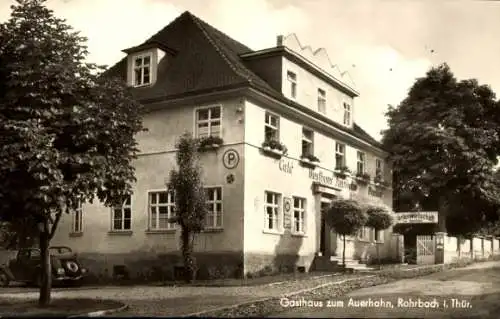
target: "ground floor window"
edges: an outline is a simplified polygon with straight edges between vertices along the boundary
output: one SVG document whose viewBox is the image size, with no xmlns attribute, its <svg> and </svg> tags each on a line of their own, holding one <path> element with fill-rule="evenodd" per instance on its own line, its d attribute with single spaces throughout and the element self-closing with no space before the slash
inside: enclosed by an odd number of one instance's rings
<svg viewBox="0 0 500 319">
<path fill-rule="evenodd" d="M 383 242 L 384 240 L 384 232 L 383 230 L 377 231 L 374 230 L 374 240 L 377 242 Z"/>
<path fill-rule="evenodd" d="M 205 228 L 210 229 L 219 229 L 223 227 L 223 219 L 222 221 L 223 214 L 222 191 L 222 187 L 210 187 L 206 189 L 206 193 L 207 213 L 206 217 Z"/>
<path fill-rule="evenodd" d="M 359 240 L 368 241 L 370 240 L 370 237 L 371 229 L 368 227 L 363 226 L 358 232 L 358 238 Z"/>
<path fill-rule="evenodd" d="M 305 234 L 305 229 L 306 209 L 306 200 L 303 198 L 297 197 L 293 197 L 293 233 L 300 234 Z"/>
<path fill-rule="evenodd" d="M 174 193 L 167 191 L 158 191 L 154 192 L 149 192 L 149 230 L 162 230 L 175 229 L 175 223 L 170 222 L 174 216 L 175 202 Z"/>
<path fill-rule="evenodd" d="M 131 230 L 131 197 L 129 194 L 124 201 L 121 207 L 112 207 L 112 230 L 115 231 Z"/>
<path fill-rule="evenodd" d="M 80 202 L 79 201 L 77 208 L 75 209 L 72 217 L 71 232 L 75 233 L 79 233 L 83 232 L 83 217 L 82 213 L 83 213 L 82 207 L 82 203 Z"/>
<path fill-rule="evenodd" d="M 279 204 L 281 199 L 281 194 L 267 191 L 265 193 L 265 203 L 264 207 L 265 211 L 265 229 L 271 231 L 281 231 L 280 222 L 280 210 L 281 208 Z"/>
</svg>

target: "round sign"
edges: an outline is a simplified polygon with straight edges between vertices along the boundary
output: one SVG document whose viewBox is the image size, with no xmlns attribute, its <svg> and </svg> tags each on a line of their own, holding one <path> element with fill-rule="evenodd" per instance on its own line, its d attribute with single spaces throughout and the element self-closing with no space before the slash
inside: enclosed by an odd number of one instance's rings
<svg viewBox="0 0 500 319">
<path fill-rule="evenodd" d="M 228 149 L 223 155 L 223 159 L 222 157 L 223 163 L 223 165 L 228 169 L 233 169 L 237 167 L 239 163 L 240 157 L 239 159 L 239 155 L 237 151 L 233 149 Z"/>
</svg>

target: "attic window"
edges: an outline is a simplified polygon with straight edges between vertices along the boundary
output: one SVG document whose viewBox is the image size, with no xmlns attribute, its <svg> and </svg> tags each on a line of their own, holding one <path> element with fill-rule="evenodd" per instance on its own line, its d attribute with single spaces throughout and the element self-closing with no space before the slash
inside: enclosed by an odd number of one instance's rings
<svg viewBox="0 0 500 319">
<path fill-rule="evenodd" d="M 135 87 L 148 85 L 151 84 L 151 68 L 152 54 L 145 54 L 134 57 L 134 66 L 133 79 L 133 83 Z"/>
</svg>

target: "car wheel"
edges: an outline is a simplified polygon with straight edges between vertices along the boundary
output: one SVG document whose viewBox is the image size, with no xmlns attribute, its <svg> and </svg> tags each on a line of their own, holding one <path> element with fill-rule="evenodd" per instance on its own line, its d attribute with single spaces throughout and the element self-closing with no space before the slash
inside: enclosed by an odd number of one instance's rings
<svg viewBox="0 0 500 319">
<path fill-rule="evenodd" d="M 7 273 L 6 275 L 3 271 L 1 272 L 0 273 L 0 286 L 3 287 L 8 287 L 10 282 L 9 277 L 8 279 Z"/>
</svg>

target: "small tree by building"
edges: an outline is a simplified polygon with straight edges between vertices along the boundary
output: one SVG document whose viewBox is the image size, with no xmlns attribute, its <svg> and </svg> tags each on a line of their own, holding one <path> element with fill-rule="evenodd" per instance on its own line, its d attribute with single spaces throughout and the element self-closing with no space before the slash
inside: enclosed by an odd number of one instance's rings
<svg viewBox="0 0 500 319">
<path fill-rule="evenodd" d="M 368 218 L 367 223 L 366 221 L 366 226 L 374 229 L 375 233 L 387 229 L 393 224 L 394 220 L 390 212 L 388 207 L 371 205 L 367 207 L 366 211 Z M 375 242 L 378 263 L 380 264 L 379 246 L 377 242 Z"/>
<path fill-rule="evenodd" d="M 174 192 L 175 200 L 175 211 L 176 215 L 172 220 L 181 226 L 181 246 L 184 264 L 185 280 L 188 282 L 193 282 L 196 276 L 197 267 L 195 258 L 193 255 L 193 244 L 196 234 L 203 230 L 206 213 L 206 197 L 201 178 L 201 170 L 198 160 L 198 141 L 192 137 L 191 133 L 186 133 L 181 136 L 176 146 L 178 151 L 176 157 L 178 170 L 172 170 L 170 174 L 170 180 L 167 186 L 169 190 Z"/>
<path fill-rule="evenodd" d="M 333 201 L 332 202 L 330 207 L 326 212 L 326 220 L 335 231 L 343 237 L 343 241 L 342 264 L 345 265 L 346 236 L 353 236 L 364 226 L 368 218 L 366 214 L 357 201 L 342 199 L 338 199 Z"/>
</svg>

